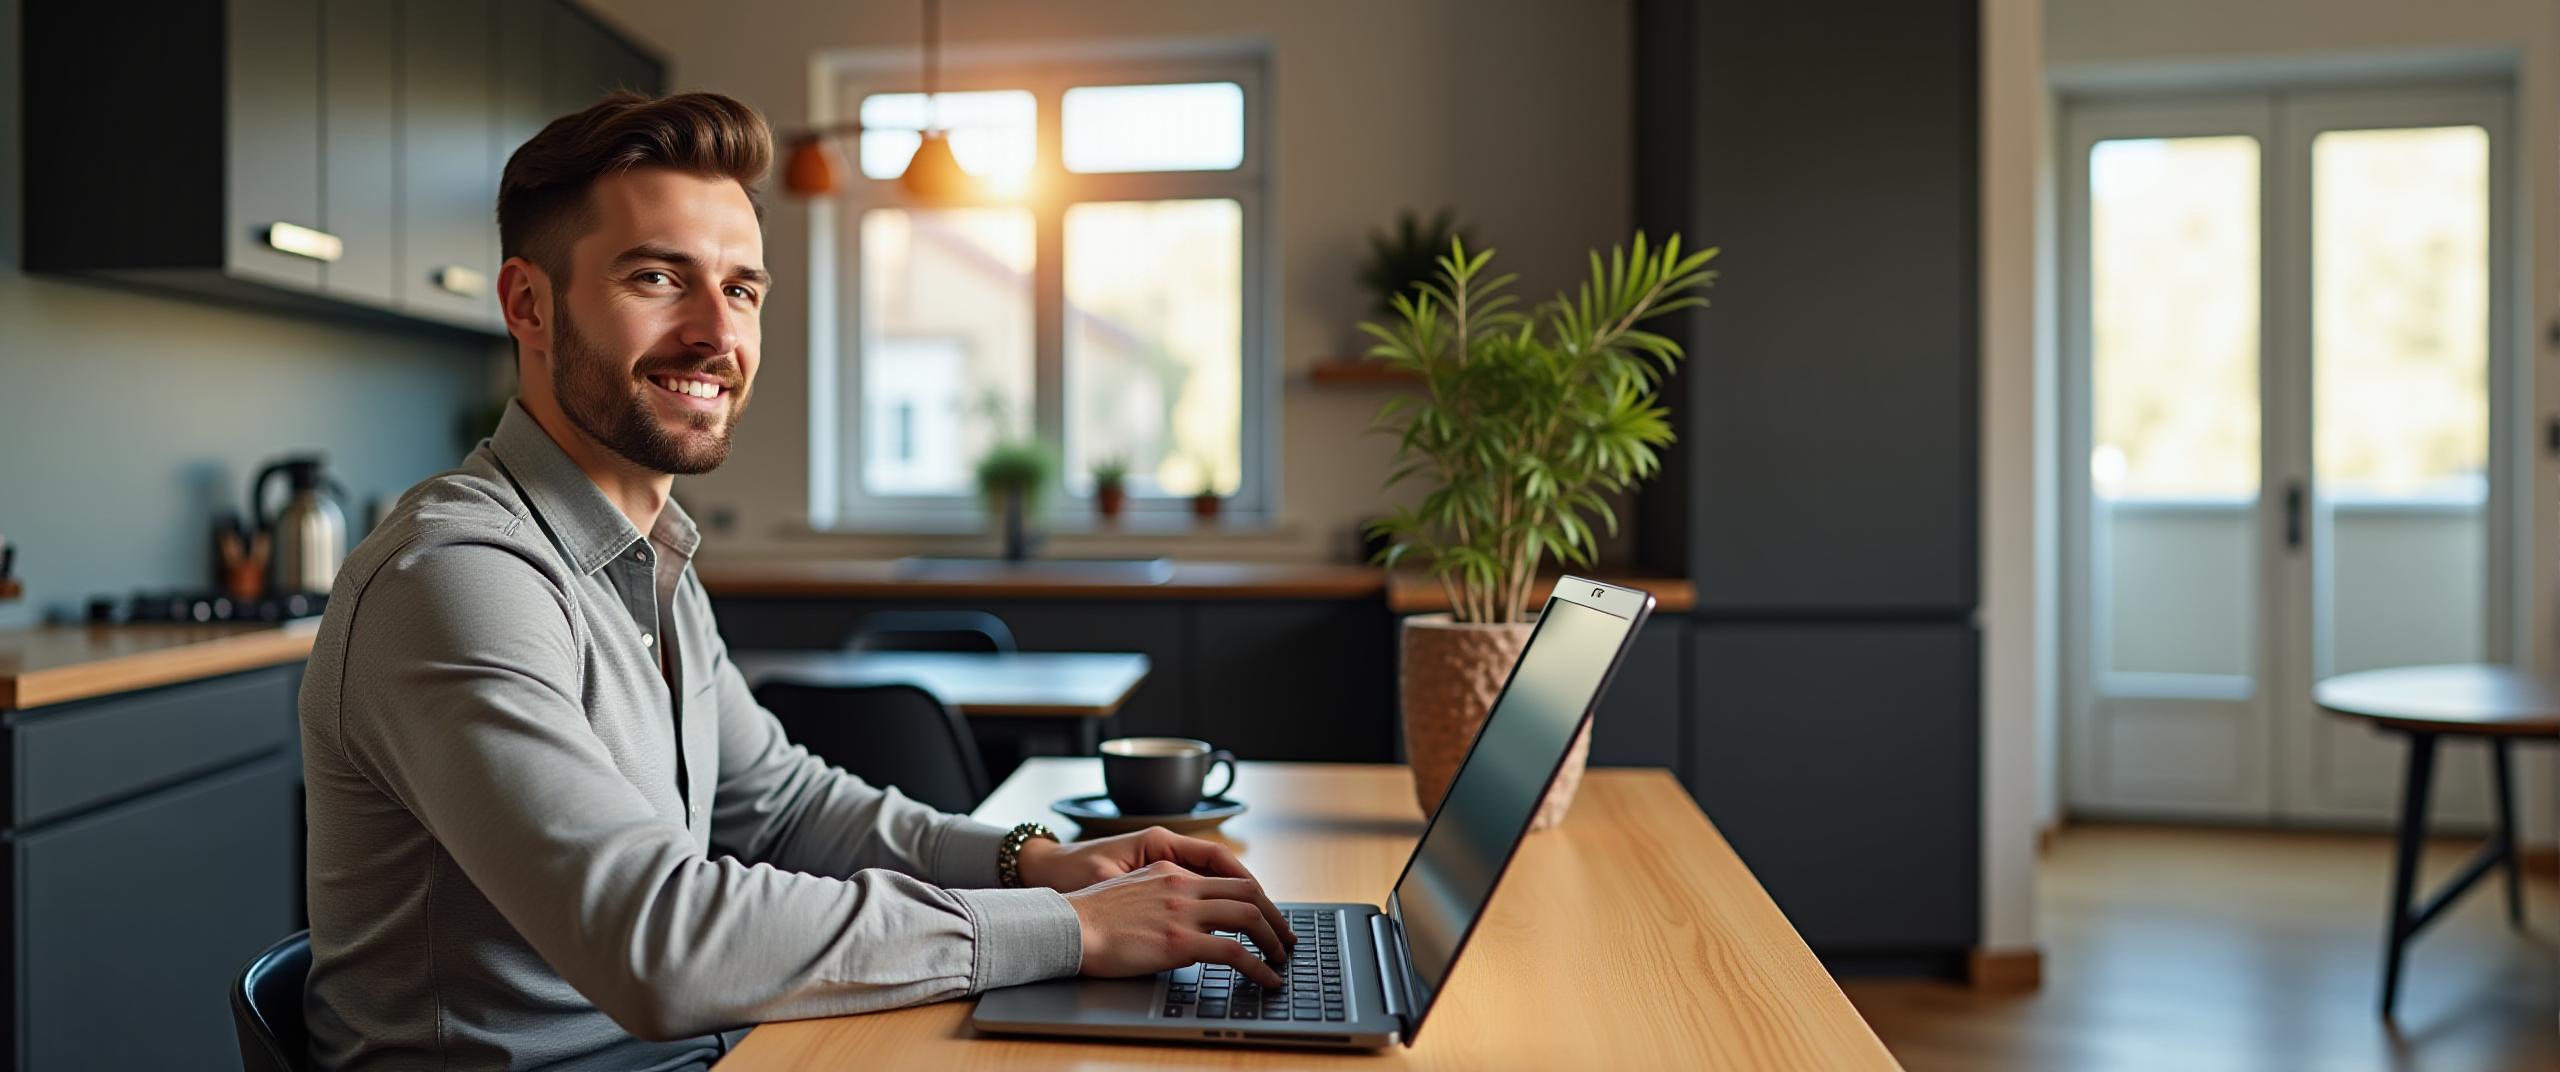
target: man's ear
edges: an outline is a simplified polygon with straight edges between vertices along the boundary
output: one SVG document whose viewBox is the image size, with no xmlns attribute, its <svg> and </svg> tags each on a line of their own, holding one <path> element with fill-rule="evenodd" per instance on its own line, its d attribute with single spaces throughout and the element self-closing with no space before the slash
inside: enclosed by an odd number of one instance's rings
<svg viewBox="0 0 2560 1072">
<path fill-rule="evenodd" d="M 544 270 L 522 256 L 508 258 L 501 267 L 497 282 L 501 311 L 509 333 L 515 338 L 520 353 L 550 353 L 556 296 L 552 281 Z"/>
</svg>

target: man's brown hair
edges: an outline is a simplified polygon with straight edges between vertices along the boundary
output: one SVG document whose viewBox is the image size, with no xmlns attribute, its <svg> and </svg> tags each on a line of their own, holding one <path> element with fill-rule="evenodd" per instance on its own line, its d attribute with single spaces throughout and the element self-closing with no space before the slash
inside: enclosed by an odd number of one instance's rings
<svg viewBox="0 0 2560 1072">
<path fill-rule="evenodd" d="M 769 167 L 773 151 L 770 129 L 758 111 L 728 96 L 710 93 L 687 93 L 655 98 L 620 90 L 585 110 L 556 119 L 512 153 L 501 175 L 497 203 L 502 258 L 522 256 L 544 270 L 558 287 L 567 282 L 571 245 L 589 226 L 588 188 L 598 179 L 637 167 L 664 167 L 704 176 L 734 178 L 746 191 L 761 221 L 764 208 L 754 189 Z"/>
</svg>

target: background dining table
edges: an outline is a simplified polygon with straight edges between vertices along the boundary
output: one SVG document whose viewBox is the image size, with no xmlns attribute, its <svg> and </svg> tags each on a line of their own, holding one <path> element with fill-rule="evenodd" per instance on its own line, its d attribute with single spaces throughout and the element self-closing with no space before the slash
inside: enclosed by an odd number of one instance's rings
<svg viewBox="0 0 2560 1072">
<path fill-rule="evenodd" d="M 822 686 L 912 684 L 923 688 L 963 715 L 1074 719 L 1074 737 L 1079 753 L 1092 754 L 1105 723 L 1151 672 L 1147 655 L 1127 652 L 1003 652 L 763 650 L 731 652 L 731 659 L 751 688 L 775 679 Z"/>
</svg>

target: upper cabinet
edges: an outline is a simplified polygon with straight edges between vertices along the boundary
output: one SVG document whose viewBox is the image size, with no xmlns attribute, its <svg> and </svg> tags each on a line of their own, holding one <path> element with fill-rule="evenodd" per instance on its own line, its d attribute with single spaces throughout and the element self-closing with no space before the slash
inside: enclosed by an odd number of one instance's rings
<svg viewBox="0 0 2560 1072">
<path fill-rule="evenodd" d="M 584 107 L 614 88 L 661 92 L 661 64 L 569 3 L 538 0 L 165 0 L 108 4 L 27 4 L 23 9 L 25 133 L 25 266 L 303 310 L 401 318 L 503 335 L 494 289 L 499 259 L 493 202 L 505 159 L 552 117 Z"/>
</svg>

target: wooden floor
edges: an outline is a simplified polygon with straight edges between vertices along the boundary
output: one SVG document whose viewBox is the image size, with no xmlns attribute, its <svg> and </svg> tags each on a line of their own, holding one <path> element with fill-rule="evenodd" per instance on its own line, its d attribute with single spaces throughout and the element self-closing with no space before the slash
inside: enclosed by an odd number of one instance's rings
<svg viewBox="0 0 2560 1072">
<path fill-rule="evenodd" d="M 2342 834 L 2083 825 L 2065 829 L 2045 858 L 2038 885 L 2045 986 L 2025 996 L 1982 996 L 1955 984 L 1844 979 L 1844 989 L 1910 1072 L 2116 1072 L 2120 1070 L 2339 1072 L 2403 1070 L 2560 1071 L 2560 882 L 2536 877 L 2526 890 L 2527 931 L 2509 930 L 2496 877 L 2420 935 L 2407 956 L 2395 1029 L 2377 1018 L 2376 1004 L 2391 855 L 2387 837 Z M 2425 872 L 2441 882 L 2476 846 L 2450 839 L 2428 849 Z"/>
</svg>

